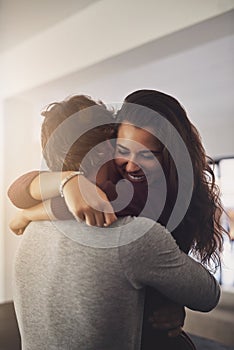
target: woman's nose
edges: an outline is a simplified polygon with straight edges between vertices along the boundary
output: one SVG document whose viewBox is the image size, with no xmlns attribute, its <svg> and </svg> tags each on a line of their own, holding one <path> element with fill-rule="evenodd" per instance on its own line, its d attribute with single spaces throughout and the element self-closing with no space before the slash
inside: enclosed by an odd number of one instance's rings
<svg viewBox="0 0 234 350">
<path fill-rule="evenodd" d="M 130 160 L 128 160 L 125 167 L 125 171 L 130 172 L 136 172 L 140 170 L 140 167 L 134 162 Z"/>
</svg>

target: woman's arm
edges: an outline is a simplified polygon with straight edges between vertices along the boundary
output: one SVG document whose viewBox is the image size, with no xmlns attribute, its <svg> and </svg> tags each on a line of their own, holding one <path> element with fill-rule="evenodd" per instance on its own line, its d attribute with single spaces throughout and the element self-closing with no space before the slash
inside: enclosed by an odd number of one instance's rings
<svg viewBox="0 0 234 350">
<path fill-rule="evenodd" d="M 111 205 L 108 199 L 106 194 L 97 186 L 91 182 L 84 176 L 79 176 L 79 175 L 70 179 L 65 185 L 63 189 L 64 196 L 66 204 L 69 210 L 73 215 L 73 216 L 79 220 L 84 221 L 91 226 L 108 226 L 118 219 L 117 218 Z"/>
<path fill-rule="evenodd" d="M 21 176 L 14 181 L 11 185 L 8 190 L 8 194 L 9 198 L 14 205 L 19 208 L 23 209 L 27 209 L 32 207 L 42 202 L 41 201 L 40 196 L 38 196 L 40 189 L 39 179 L 41 176 L 42 182 L 48 178 L 54 179 L 54 173 L 48 173 L 50 175 L 44 175 L 47 174 L 43 171 L 43 179 L 42 174 L 38 171 L 31 171 Z M 69 220 L 74 218 L 67 208 L 64 198 L 58 197 L 51 198 L 51 209 L 54 217 L 59 220 Z M 55 183 L 55 189 L 53 181 L 50 182 L 53 182 L 48 185 L 55 195 L 58 191 L 57 185 Z M 34 192 L 36 197 L 40 199 L 35 199 L 32 192 Z M 49 193 L 46 194 L 49 196 Z"/>
<path fill-rule="evenodd" d="M 9 225 L 10 229 L 16 234 L 19 235 L 23 234 L 23 233 L 25 229 L 31 221 L 56 220 L 56 219 L 53 215 L 52 210 L 51 212 L 50 200 L 45 201 L 39 204 L 30 208 L 18 211 L 14 218 L 11 221 Z"/>
<path fill-rule="evenodd" d="M 8 190 L 8 195 L 13 204 L 19 208 L 26 209 L 24 208 L 29 208 L 39 203 L 40 201 L 52 198 L 60 195 L 59 188 L 60 190 L 60 184 L 63 179 L 71 173 L 71 171 L 63 172 L 49 172 L 31 171 L 21 176 L 14 181 L 11 185 Z"/>
<path fill-rule="evenodd" d="M 102 190 L 87 179 L 82 175 L 77 175 L 66 183 L 63 190 L 66 204 L 69 211 L 76 219 L 86 221 L 87 225 L 108 226 L 118 219 L 117 218 L 109 201 L 106 195 Z M 40 173 L 35 171 L 26 174 L 17 179 L 10 187 L 8 191 L 8 195 L 13 204 L 21 208 L 29 208 L 41 202 L 39 201 L 59 196 L 60 194 L 60 187 L 61 181 L 71 174 L 74 171 L 58 172 L 44 172 Z M 55 216 L 59 219 L 64 219 L 64 214 L 58 215 L 58 210 Z M 70 219 L 70 215 L 65 214 L 65 218 Z M 83 179 L 79 182 L 78 177 Z"/>
<path fill-rule="evenodd" d="M 12 203 L 17 207 L 23 209 L 29 208 L 36 205 L 37 204 L 41 202 L 37 200 L 32 197 L 29 191 L 29 189 L 30 185 L 34 178 L 38 176 L 39 175 L 39 171 L 31 171 L 31 172 L 24 174 L 15 180 L 11 185 L 8 190 L 8 196 Z"/>
<path fill-rule="evenodd" d="M 63 179 L 70 175 L 70 174 L 74 172 L 75 171 L 64 171 L 62 172 L 42 172 L 37 175 L 32 181 L 29 186 L 29 192 L 32 197 L 37 200 L 44 200 L 59 196 L 60 194 L 60 185 Z"/>
</svg>

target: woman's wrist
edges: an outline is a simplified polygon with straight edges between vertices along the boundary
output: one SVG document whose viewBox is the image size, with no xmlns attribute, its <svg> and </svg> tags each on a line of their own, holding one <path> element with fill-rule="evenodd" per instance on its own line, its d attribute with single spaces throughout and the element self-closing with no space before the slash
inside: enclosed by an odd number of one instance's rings
<svg viewBox="0 0 234 350">
<path fill-rule="evenodd" d="M 53 172 L 48 172 L 50 171 L 46 172 L 43 172 L 34 178 L 30 185 L 29 190 L 30 194 L 34 199 L 42 201 L 42 200 L 46 200 L 60 195 L 60 187 L 61 181 L 75 171 Z"/>
<path fill-rule="evenodd" d="M 27 208 L 29 209 L 23 209 L 21 212 L 21 214 L 24 220 L 26 220 L 30 222 L 33 220 L 32 216 L 32 212 L 31 208 Z"/>
<path fill-rule="evenodd" d="M 84 175 L 84 172 L 82 171 L 74 171 L 72 172 L 71 172 L 66 176 L 63 178 L 60 184 L 59 188 L 59 192 L 61 197 L 64 198 L 64 188 L 67 183 L 72 179 L 77 176 L 82 175 Z"/>
<path fill-rule="evenodd" d="M 49 199 L 34 206 L 30 208 L 22 210 L 21 213 L 22 218 L 26 221 L 30 222 L 33 221 L 54 220 L 58 219 L 53 215 L 53 213 L 51 209 L 51 200 Z"/>
</svg>

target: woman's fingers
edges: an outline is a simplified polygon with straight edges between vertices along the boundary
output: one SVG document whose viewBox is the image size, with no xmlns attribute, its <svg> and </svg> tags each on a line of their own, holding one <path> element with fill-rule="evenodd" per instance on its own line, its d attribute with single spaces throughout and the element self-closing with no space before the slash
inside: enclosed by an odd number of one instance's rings
<svg viewBox="0 0 234 350">
<path fill-rule="evenodd" d="M 105 201 L 105 206 L 104 204 L 103 212 L 105 220 L 104 226 L 106 227 L 109 226 L 117 220 L 117 217 L 112 206 L 109 201 Z"/>
<path fill-rule="evenodd" d="M 10 225 L 10 229 L 14 234 L 19 235 L 23 234 L 21 232 L 21 230 L 14 228 L 13 229 Z"/>
<path fill-rule="evenodd" d="M 71 212 L 77 221 L 77 222 L 81 222 L 85 221 L 85 215 L 82 213 L 76 214 L 78 213 L 75 214 Z"/>
<path fill-rule="evenodd" d="M 90 212 L 85 214 L 85 220 L 86 224 L 91 226 L 106 227 L 110 225 L 118 219 L 114 213 L 105 213 L 97 211 L 93 211 L 95 212 Z"/>
<path fill-rule="evenodd" d="M 11 231 L 17 235 L 22 235 L 25 229 L 29 223 L 31 221 L 25 220 L 22 214 L 22 211 L 19 211 L 11 221 L 9 224 L 9 227 Z"/>
<path fill-rule="evenodd" d="M 106 227 L 110 225 L 116 221 L 117 219 L 117 215 L 116 217 L 115 213 L 104 213 L 105 218 L 105 222 L 104 226 L 106 226 Z"/>
<path fill-rule="evenodd" d="M 163 330 L 167 331 L 169 337 L 175 337 L 179 335 L 182 331 L 182 328 L 184 324 L 185 314 L 185 308 L 175 303 L 167 301 L 167 303 L 163 305 L 153 312 L 152 316 L 148 319 L 154 329 Z"/>
<path fill-rule="evenodd" d="M 105 220 L 104 213 L 97 211 L 95 214 L 95 216 L 96 226 L 101 227 L 103 227 L 105 224 Z"/>
<path fill-rule="evenodd" d="M 83 176 L 78 179 L 78 183 L 75 177 L 67 182 L 63 192 L 66 203 L 69 210 L 77 220 L 78 222 L 83 221 L 87 224 L 91 226 L 98 226 L 102 227 L 111 225 L 117 218 L 114 213 L 113 209 L 105 193 L 101 189 L 97 187 Z"/>
<path fill-rule="evenodd" d="M 182 331 L 182 327 L 180 325 L 179 327 L 172 329 L 168 331 L 168 336 L 171 337 L 175 337 L 179 335 Z"/>
<path fill-rule="evenodd" d="M 92 226 L 96 226 L 96 224 L 97 226 L 95 217 L 94 213 L 90 212 L 88 213 L 86 213 L 85 216 L 85 221 L 87 225 Z"/>
</svg>

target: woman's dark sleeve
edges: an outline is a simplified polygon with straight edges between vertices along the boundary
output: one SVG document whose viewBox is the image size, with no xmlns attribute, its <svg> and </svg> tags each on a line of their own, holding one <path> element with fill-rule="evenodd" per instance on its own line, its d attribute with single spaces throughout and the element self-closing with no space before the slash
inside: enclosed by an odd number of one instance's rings
<svg viewBox="0 0 234 350">
<path fill-rule="evenodd" d="M 54 216 L 59 220 L 69 220 L 74 219 L 74 217 L 68 209 L 65 202 L 64 198 L 59 197 L 55 197 L 51 199 L 51 209 Z"/>
<path fill-rule="evenodd" d="M 69 211 L 66 205 L 65 199 L 60 197 L 56 197 L 51 199 L 51 209 L 53 214 L 57 219 L 62 220 L 69 220 L 74 219 L 74 217 Z M 116 185 L 111 182 L 113 181 L 108 180 L 101 184 L 100 187 L 107 195 L 107 196 L 110 201 L 114 201 L 117 197 L 118 195 L 116 191 Z M 131 202 L 127 207 L 120 211 L 115 214 L 118 216 L 125 216 L 129 215 L 134 216 L 138 214 L 137 208 L 136 207 L 135 202 Z M 114 211 L 115 209 L 115 205 L 113 205 Z M 138 203 L 139 205 L 139 200 Z"/>
<path fill-rule="evenodd" d="M 14 181 L 11 185 L 8 190 L 8 196 L 12 203 L 17 207 L 22 209 L 26 209 L 36 205 L 40 203 L 42 201 L 34 199 L 31 195 L 30 196 L 29 187 L 34 178 L 40 174 L 40 171 L 31 171 L 21 176 Z"/>
<path fill-rule="evenodd" d="M 29 189 L 30 185 L 36 176 L 37 176 L 42 172 L 38 171 L 31 171 L 21 176 L 14 181 L 11 185 L 8 190 L 8 196 L 12 203 L 17 207 L 22 209 L 26 209 L 36 205 L 42 202 L 33 198 L 30 194 Z M 51 199 L 51 209 L 54 216 L 59 220 L 67 220 L 74 219 L 73 215 L 69 211 L 67 207 L 64 199 L 60 197 L 56 197 Z"/>
<path fill-rule="evenodd" d="M 124 206 L 125 199 L 124 196 L 124 191 L 122 187 L 122 200 L 121 198 L 116 201 L 117 197 L 118 199 L 118 194 L 116 190 L 116 184 L 109 180 L 100 185 L 100 187 L 106 194 L 110 202 L 114 201 L 113 202 L 112 205 L 114 210 L 117 217 L 128 216 L 139 216 L 143 210 L 145 206 L 147 198 L 147 193 L 148 193 L 147 189 L 145 185 L 141 185 L 135 186 L 133 184 L 134 189 L 133 196 L 129 203 L 128 203 Z M 118 207 L 123 207 L 123 209 L 119 210 Z M 128 187 L 126 187 L 126 191 L 128 191 Z M 125 187 L 125 184 L 121 185 Z M 148 215 L 150 218 L 152 215 L 151 216 Z"/>
</svg>

